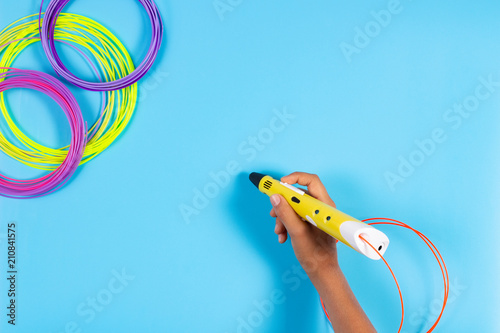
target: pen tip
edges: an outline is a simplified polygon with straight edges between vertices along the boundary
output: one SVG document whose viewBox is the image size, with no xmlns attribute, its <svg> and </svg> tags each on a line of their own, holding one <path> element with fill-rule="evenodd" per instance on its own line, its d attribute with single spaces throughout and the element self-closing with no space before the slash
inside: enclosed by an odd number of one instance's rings
<svg viewBox="0 0 500 333">
<path fill-rule="evenodd" d="M 261 180 L 265 175 L 260 173 L 252 172 L 249 176 L 250 181 L 258 188 Z"/>
</svg>

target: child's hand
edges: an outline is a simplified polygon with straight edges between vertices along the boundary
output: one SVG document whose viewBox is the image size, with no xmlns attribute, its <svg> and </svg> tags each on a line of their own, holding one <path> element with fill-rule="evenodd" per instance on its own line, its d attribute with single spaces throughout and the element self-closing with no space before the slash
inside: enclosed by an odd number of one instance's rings
<svg viewBox="0 0 500 333">
<path fill-rule="evenodd" d="M 362 332 L 371 333 L 376 331 L 353 294 L 338 264 L 336 242 L 334 238 L 307 222 L 301 219 L 282 196 L 276 194 L 270 197 L 272 205 L 271 216 L 276 217 L 275 233 L 278 234 L 279 242 L 284 243 L 289 235 L 290 236 L 295 255 L 322 298 L 331 320 L 332 326 L 335 332 L 354 333 Z M 331 206 L 336 207 L 317 175 L 300 172 L 296 172 L 282 178 L 281 181 L 290 184 L 297 184 L 307 186 L 310 195 Z"/>
<path fill-rule="evenodd" d="M 278 236 L 278 242 L 283 243 L 287 240 L 287 236 L 290 236 L 295 255 L 306 272 L 310 277 L 318 274 L 318 268 L 330 268 L 338 266 L 336 246 L 336 240 L 332 237 L 316 227 L 307 222 L 304 222 L 295 212 L 285 199 L 280 195 L 276 194 L 270 197 L 273 207 L 269 215 L 276 218 L 275 232 Z M 281 181 L 290 184 L 296 184 L 307 186 L 308 190 L 308 194 L 331 206 L 335 207 L 335 204 L 328 194 L 324 186 L 317 175 L 300 172 L 295 172 L 282 178 Z"/>
</svg>

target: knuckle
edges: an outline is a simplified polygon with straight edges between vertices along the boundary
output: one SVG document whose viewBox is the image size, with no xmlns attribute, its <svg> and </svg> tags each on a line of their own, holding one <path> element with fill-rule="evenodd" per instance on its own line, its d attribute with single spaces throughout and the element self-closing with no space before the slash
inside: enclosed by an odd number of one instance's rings
<svg viewBox="0 0 500 333">
<path fill-rule="evenodd" d="M 293 237 L 304 237 L 307 233 L 307 229 L 306 225 L 301 225 L 294 228 L 293 233 Z"/>
</svg>

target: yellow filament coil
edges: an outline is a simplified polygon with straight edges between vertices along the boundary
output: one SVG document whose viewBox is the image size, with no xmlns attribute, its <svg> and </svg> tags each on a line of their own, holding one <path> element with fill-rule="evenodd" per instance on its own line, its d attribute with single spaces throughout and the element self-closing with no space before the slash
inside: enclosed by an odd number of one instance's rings
<svg viewBox="0 0 500 333">
<path fill-rule="evenodd" d="M 110 81 L 124 77 L 133 72 L 135 68 L 129 54 L 121 42 L 108 30 L 98 23 L 86 17 L 74 14 L 62 13 L 57 21 L 54 37 L 57 41 L 72 45 L 79 45 L 93 56 L 102 81 Z M 98 121 L 88 131 L 88 140 L 81 163 L 86 163 L 101 153 L 114 142 L 126 127 L 132 117 L 137 101 L 137 83 L 123 89 L 104 93 L 103 109 Z M 5 138 L 4 134 L 0 130 L 0 150 L 15 159 L 31 167 L 44 170 L 54 170 L 62 163 L 68 152 L 68 146 L 55 149 L 44 146 L 32 140 L 20 130 L 11 117 L 7 109 L 3 93 L 0 93 L 0 109 L 6 122 L 13 134 L 27 149 L 22 149 Z M 24 48 L 39 41 L 39 26 L 38 13 L 14 22 L 0 32 L 0 67 L 11 67 L 15 59 Z"/>
</svg>

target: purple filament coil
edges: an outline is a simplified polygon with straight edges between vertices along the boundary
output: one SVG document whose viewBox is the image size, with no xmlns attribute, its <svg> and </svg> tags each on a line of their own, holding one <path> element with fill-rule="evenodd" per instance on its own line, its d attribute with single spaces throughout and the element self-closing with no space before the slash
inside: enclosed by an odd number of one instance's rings
<svg viewBox="0 0 500 333">
<path fill-rule="evenodd" d="M 113 81 L 105 82 L 91 82 L 80 79 L 70 72 L 58 55 L 56 49 L 54 35 L 57 19 L 64 7 L 70 0 L 51 0 L 47 8 L 42 24 L 40 36 L 44 51 L 51 65 L 58 74 L 69 82 L 78 87 L 92 91 L 109 91 L 121 89 L 129 86 L 135 83 L 143 77 L 149 70 L 155 61 L 162 43 L 163 35 L 163 24 L 159 10 L 153 0 L 138 0 L 145 9 L 150 19 L 152 27 L 152 33 L 151 42 L 147 53 L 144 59 L 138 67 L 130 74 L 122 78 Z"/>
</svg>

